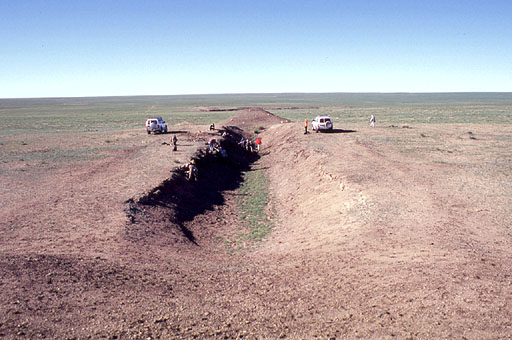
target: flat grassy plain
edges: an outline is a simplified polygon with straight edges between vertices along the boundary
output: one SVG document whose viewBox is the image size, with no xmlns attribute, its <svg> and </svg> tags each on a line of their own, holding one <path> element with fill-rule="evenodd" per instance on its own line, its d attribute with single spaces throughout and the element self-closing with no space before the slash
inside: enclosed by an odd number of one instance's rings
<svg viewBox="0 0 512 340">
<path fill-rule="evenodd" d="M 262 107 L 275 114 L 293 121 L 312 120 L 317 114 L 330 114 L 338 128 L 348 125 L 365 126 L 371 114 L 376 116 L 378 126 L 397 126 L 421 124 L 512 124 L 512 93 L 377 94 L 363 93 L 340 93 L 308 94 L 292 93 L 288 94 L 253 94 L 154 96 L 19 99 L 0 99 L 0 173 L 4 173 L 10 169 L 25 171 L 26 167 L 9 164 L 17 161 L 26 164 L 48 167 L 55 166 L 62 162 L 75 162 L 104 157 L 111 151 L 133 147 L 144 130 L 145 118 L 152 116 L 161 116 L 168 122 L 171 132 L 176 124 L 187 122 L 201 125 L 225 120 L 235 113 L 229 109 L 241 107 Z"/>
<path fill-rule="evenodd" d="M 162 116 L 171 124 L 186 122 L 205 124 L 226 119 L 234 113 L 228 111 L 204 111 L 211 108 L 225 109 L 256 106 L 265 108 L 285 118 L 295 121 L 311 118 L 318 114 L 330 114 L 338 123 L 352 123 L 364 121 L 372 114 L 376 115 L 379 122 L 383 124 L 422 123 L 512 123 L 512 93 L 464 93 L 442 94 L 356 94 L 335 93 L 331 94 L 243 94 L 221 95 L 157 96 L 74 98 L 20 99 L 0 99 L 0 123 L 2 127 L 1 136 L 74 131 L 86 132 L 103 130 L 140 129 L 148 116 Z"/>
</svg>

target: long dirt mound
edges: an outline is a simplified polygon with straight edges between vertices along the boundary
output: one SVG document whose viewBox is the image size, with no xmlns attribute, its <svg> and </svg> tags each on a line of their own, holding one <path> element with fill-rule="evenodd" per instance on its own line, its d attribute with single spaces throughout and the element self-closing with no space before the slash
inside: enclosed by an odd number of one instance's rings
<svg viewBox="0 0 512 340">
<path fill-rule="evenodd" d="M 266 147 L 272 151 L 266 159 L 280 223 L 268 241 L 258 250 L 257 258 L 273 258 L 283 277 L 292 277 L 285 285 L 303 291 L 295 296 L 304 300 L 311 310 L 311 335 L 318 324 L 317 334 L 331 327 L 340 338 L 432 338 L 491 339 L 511 336 L 510 319 L 512 312 L 512 268 L 509 264 L 512 259 L 511 219 L 508 213 L 507 198 L 512 193 L 510 185 L 504 185 L 499 165 L 488 163 L 490 142 L 468 138 L 467 127 L 425 126 L 408 129 L 358 127 L 332 133 L 303 135 L 297 125 L 271 127 L 265 133 Z M 487 136 L 489 141 L 504 133 L 471 126 L 471 135 Z M 287 310 L 294 316 L 303 314 L 301 303 L 290 303 Z M 501 158 L 500 149 L 494 149 L 492 157 Z M 425 147 L 427 135 L 428 142 L 439 147 Z"/>
<path fill-rule="evenodd" d="M 260 131 L 273 125 L 287 123 L 291 122 L 289 120 L 282 118 L 276 115 L 261 108 L 247 108 L 239 111 L 232 117 L 229 119 L 220 123 L 221 125 L 230 126 L 235 126 L 245 131 L 245 134 L 252 134 L 256 130 L 260 130 Z"/>
</svg>

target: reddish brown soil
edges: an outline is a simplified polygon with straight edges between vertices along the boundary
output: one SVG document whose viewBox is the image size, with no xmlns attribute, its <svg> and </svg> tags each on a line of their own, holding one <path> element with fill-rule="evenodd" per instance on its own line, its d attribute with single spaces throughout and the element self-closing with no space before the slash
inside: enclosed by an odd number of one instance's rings
<svg viewBox="0 0 512 340">
<path fill-rule="evenodd" d="M 52 168 L 26 168 L 23 172 L 13 171 L 1 177 L 0 246 L 0 338 L 11 339 L 223 339 L 315 339 L 512 339 L 512 253 L 510 161 L 510 128 L 501 126 L 416 126 L 411 129 L 354 125 L 332 133 L 303 135 L 302 123 L 285 123 L 261 110 L 246 110 L 228 123 L 247 130 L 264 126 L 262 157 L 251 165 L 253 170 L 268 172 L 276 227 L 261 244 L 232 254 L 224 243 L 225 236 L 234 233 L 239 225 L 235 198 L 242 174 L 254 161 L 228 144 L 233 164 L 224 164 L 216 158 L 200 165 L 200 182 L 190 183 L 168 171 L 185 163 L 215 133 L 195 133 L 204 127 L 180 126 L 178 153 L 172 153 L 167 145 L 172 135 L 147 136 L 129 131 L 119 133 L 118 138 L 127 138 L 123 151 L 113 151 L 106 158 Z M 95 140 L 85 138 L 82 142 L 91 146 Z M 27 165 L 12 163 L 13 170 Z"/>
<path fill-rule="evenodd" d="M 221 123 L 222 125 L 227 126 L 235 126 L 241 129 L 248 135 L 253 135 L 255 130 L 260 131 L 264 130 L 262 128 L 291 122 L 289 120 L 282 118 L 260 108 L 248 108 L 250 109 L 245 109 L 239 112 L 231 118 Z"/>
</svg>

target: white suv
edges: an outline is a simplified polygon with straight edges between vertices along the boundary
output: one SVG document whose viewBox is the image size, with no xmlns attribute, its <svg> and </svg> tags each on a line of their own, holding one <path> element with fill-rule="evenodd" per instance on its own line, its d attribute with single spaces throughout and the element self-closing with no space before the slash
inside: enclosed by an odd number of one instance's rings
<svg viewBox="0 0 512 340">
<path fill-rule="evenodd" d="M 333 128 L 333 124 L 331 118 L 328 116 L 322 115 L 324 116 L 317 116 L 312 122 L 312 129 L 317 132 L 320 130 L 332 130 Z"/>
<path fill-rule="evenodd" d="M 146 124 L 146 130 L 149 135 L 152 131 L 153 132 L 167 133 L 167 125 L 165 121 L 163 121 L 162 117 L 153 117 L 155 118 L 151 118 L 147 119 Z"/>
</svg>

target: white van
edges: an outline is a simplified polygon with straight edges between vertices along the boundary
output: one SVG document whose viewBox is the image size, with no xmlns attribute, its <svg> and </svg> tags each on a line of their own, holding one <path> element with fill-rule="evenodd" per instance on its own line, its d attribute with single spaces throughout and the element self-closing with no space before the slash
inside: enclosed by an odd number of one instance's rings
<svg viewBox="0 0 512 340">
<path fill-rule="evenodd" d="M 146 124 L 146 130 L 149 135 L 152 131 L 153 132 L 167 133 L 167 125 L 165 121 L 163 121 L 162 117 L 153 117 L 155 118 L 151 118 L 147 119 Z"/>
<path fill-rule="evenodd" d="M 321 130 L 329 130 L 327 131 L 333 130 L 333 124 L 331 118 L 328 116 L 325 115 L 321 116 L 317 116 L 312 122 L 312 129 L 317 132 Z"/>
</svg>

